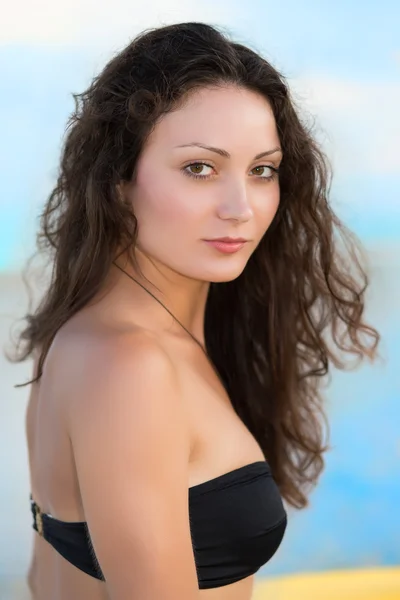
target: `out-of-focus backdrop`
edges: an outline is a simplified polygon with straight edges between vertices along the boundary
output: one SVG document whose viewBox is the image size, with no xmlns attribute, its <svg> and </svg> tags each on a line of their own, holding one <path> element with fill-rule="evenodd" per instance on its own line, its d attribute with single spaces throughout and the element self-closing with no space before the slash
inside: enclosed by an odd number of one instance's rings
<svg viewBox="0 0 400 600">
<path fill-rule="evenodd" d="M 19 273 L 33 250 L 37 215 L 55 179 L 61 141 L 67 117 L 73 109 L 72 92 L 81 92 L 106 61 L 142 29 L 166 23 L 199 20 L 225 27 L 238 39 L 264 54 L 286 76 L 305 115 L 316 120 L 317 134 L 335 166 L 331 200 L 340 216 L 362 238 L 370 260 L 372 282 L 368 307 L 369 319 L 383 334 L 383 363 L 346 373 L 335 373 L 326 392 L 333 450 L 327 455 L 326 469 L 306 511 L 290 512 L 290 523 L 281 550 L 257 577 L 331 569 L 399 565 L 400 555 L 400 160 L 400 3 L 396 0 L 335 0 L 280 0 L 201 0 L 147 0 L 117 0 L 102 3 L 95 0 L 23 0 L 4 5 L 0 21 L 0 112 L 1 126 L 0 149 L 1 190 L 0 197 L 0 344 L 5 346 L 14 317 L 23 316 L 27 300 Z M 28 388 L 17 390 L 12 387 L 30 375 L 30 364 L 12 366 L 0 357 L 0 598 L 11 598 L 11 584 L 25 575 L 32 539 L 28 497 L 29 489 L 24 430 L 24 414 Z"/>
</svg>

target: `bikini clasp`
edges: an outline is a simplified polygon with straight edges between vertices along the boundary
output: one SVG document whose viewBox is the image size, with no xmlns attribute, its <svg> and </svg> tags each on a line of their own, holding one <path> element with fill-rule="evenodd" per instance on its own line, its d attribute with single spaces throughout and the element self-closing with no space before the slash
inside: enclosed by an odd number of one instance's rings
<svg viewBox="0 0 400 600">
<path fill-rule="evenodd" d="M 41 510 L 37 504 L 35 504 L 35 521 L 38 533 L 42 538 L 43 536 L 43 523 Z"/>
</svg>

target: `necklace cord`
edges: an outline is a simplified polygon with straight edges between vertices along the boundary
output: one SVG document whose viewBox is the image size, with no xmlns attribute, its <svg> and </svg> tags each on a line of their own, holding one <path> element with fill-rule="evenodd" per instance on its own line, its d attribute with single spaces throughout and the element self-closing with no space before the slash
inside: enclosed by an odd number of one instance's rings
<svg viewBox="0 0 400 600">
<path fill-rule="evenodd" d="M 141 287 L 160 304 L 187 333 L 198 345 L 201 349 L 214 372 L 224 389 L 226 390 L 226 385 L 216 367 L 213 362 L 208 355 L 207 351 L 195 336 L 178 320 L 175 316 L 154 294 L 116 263 L 113 260 L 113 264 L 122 272 L 136 283 Z"/>
<path fill-rule="evenodd" d="M 175 316 L 154 294 L 132 276 L 123 269 L 116 263 L 113 260 L 113 263 L 117 268 L 141 287 L 159 303 L 173 318 L 188 334 L 201 348 L 205 353 L 205 350 L 200 342 Z"/>
</svg>

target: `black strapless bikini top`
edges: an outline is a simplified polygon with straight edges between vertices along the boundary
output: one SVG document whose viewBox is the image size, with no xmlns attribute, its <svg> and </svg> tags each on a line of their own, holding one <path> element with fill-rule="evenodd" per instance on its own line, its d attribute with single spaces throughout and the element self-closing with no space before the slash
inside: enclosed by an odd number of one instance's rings
<svg viewBox="0 0 400 600">
<path fill-rule="evenodd" d="M 267 461 L 257 461 L 219 476 L 213 479 L 189 488 L 189 503 L 190 525 L 199 589 L 207 589 L 221 587 L 238 581 L 256 573 L 275 553 L 283 538 L 287 523 L 287 516 L 276 484 Z M 56 551 L 77 568 L 94 577 L 101 580 L 105 579 L 94 553 L 88 528 L 86 522 L 69 522 L 61 521 L 41 511 L 31 496 L 31 506 L 34 519 L 33 527 Z"/>
</svg>

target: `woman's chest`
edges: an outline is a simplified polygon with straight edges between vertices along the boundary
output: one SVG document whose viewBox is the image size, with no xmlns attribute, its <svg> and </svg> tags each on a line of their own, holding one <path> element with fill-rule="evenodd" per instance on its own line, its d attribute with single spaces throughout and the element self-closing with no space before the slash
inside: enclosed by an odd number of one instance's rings
<svg viewBox="0 0 400 600">
<path fill-rule="evenodd" d="M 207 360 L 190 361 L 186 359 L 185 363 L 180 365 L 180 372 L 181 381 L 189 423 L 191 442 L 190 469 L 190 486 L 206 481 L 237 468 L 250 463 L 267 459 L 264 455 L 260 445 L 236 412 L 230 399 L 220 380 Z"/>
</svg>

